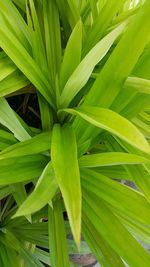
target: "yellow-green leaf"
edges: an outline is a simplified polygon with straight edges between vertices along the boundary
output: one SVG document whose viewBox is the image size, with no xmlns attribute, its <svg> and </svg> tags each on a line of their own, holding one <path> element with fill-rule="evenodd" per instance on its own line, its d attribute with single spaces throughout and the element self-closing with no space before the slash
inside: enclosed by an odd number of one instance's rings
<svg viewBox="0 0 150 267">
<path fill-rule="evenodd" d="M 51 163 L 48 163 L 41 175 L 38 181 L 34 190 L 31 194 L 23 203 L 19 208 L 17 212 L 14 217 L 22 216 L 24 215 L 28 215 L 35 212 L 39 210 L 49 202 L 53 197 L 54 196 L 57 189 L 58 188 L 57 183 L 54 176 L 54 172 Z"/>
<path fill-rule="evenodd" d="M 122 139 L 134 147 L 138 148 L 138 149 L 147 153 L 150 153 L 150 147 L 148 143 L 141 132 L 128 120 L 115 112 L 109 109 L 102 108 L 90 106 L 83 106 L 75 109 L 64 109 L 64 112 L 65 111 L 72 114 L 78 115 L 85 120 L 91 124 L 95 126 L 103 129 L 108 131 Z"/>
<path fill-rule="evenodd" d="M 107 166 L 117 165 L 128 164 L 136 164 L 149 163 L 150 161 L 146 158 L 133 154 L 118 152 L 110 152 L 106 153 L 99 153 L 87 155 L 82 156 L 79 160 L 80 167 L 90 167 Z"/>
<path fill-rule="evenodd" d="M 71 229 L 75 240 L 78 247 L 80 243 L 81 219 L 81 198 L 80 177 L 77 156 L 77 148 L 75 134 L 73 128 L 69 125 L 64 125 L 62 128 L 59 124 L 55 124 L 53 130 L 51 148 L 51 153 L 52 161 L 57 181 L 61 191 L 63 197 L 70 222 Z"/>
</svg>

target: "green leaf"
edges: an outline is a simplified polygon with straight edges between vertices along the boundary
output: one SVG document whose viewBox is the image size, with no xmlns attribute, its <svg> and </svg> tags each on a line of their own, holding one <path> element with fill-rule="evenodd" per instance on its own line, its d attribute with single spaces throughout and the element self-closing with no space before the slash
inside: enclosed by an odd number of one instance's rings
<svg viewBox="0 0 150 267">
<path fill-rule="evenodd" d="M 20 267 L 20 265 L 18 261 L 17 254 L 15 250 L 11 248 L 9 248 L 5 246 L 1 243 L 0 244 L 0 262 L 2 262 L 2 266 L 5 267 L 15 267 L 13 266 L 18 267 Z"/>
<path fill-rule="evenodd" d="M 130 266 L 142 267 L 140 266 L 146 267 L 149 265 L 150 257 L 148 253 L 143 249 L 133 237 L 126 229 L 121 223 L 119 220 L 112 212 L 107 206 L 103 200 L 97 199 L 94 195 L 89 193 L 89 191 L 84 191 L 83 196 L 84 196 L 83 209 L 84 212 L 87 217 L 92 223 L 96 229 L 108 243 L 125 261 Z"/>
<path fill-rule="evenodd" d="M 132 118 L 136 116 L 141 110 L 145 110 L 143 109 L 148 106 L 150 97 L 149 96 L 149 83 L 150 73 L 149 69 L 150 62 L 149 58 L 150 52 L 149 48 L 146 48 L 141 56 L 138 61 L 133 71 L 132 75 L 134 75 L 135 76 L 128 77 L 124 85 L 124 91 L 120 92 L 118 96 L 115 100 L 116 103 L 113 103 L 112 108 L 113 109 L 119 111 L 119 113 L 121 109 L 121 114 L 128 118 Z M 126 95 L 126 99 L 121 99 L 123 94 L 125 94 L 123 92 L 129 91 L 127 96 L 127 93 Z M 119 103 L 120 109 L 118 110 L 118 101 Z M 134 77 L 137 76 L 139 77 Z"/>
<path fill-rule="evenodd" d="M 43 1 L 43 13 L 44 23 L 45 39 L 46 49 L 47 61 L 50 73 L 50 77 L 53 85 L 55 86 L 56 79 L 56 75 L 58 75 L 60 70 L 61 58 L 61 52 L 62 54 L 61 48 L 61 44 L 60 25 L 58 9 L 56 3 L 56 1 L 52 0 L 48 1 Z"/>
<path fill-rule="evenodd" d="M 69 38 L 69 37 L 71 30 L 71 26 L 69 26 L 73 24 L 73 29 L 75 25 L 74 24 L 73 17 L 72 19 L 72 14 L 69 9 L 69 6 L 66 0 L 56 0 L 56 3 L 59 10 L 60 15 L 62 20 L 62 24 L 64 29 L 64 33 L 65 37 Z"/>
<path fill-rule="evenodd" d="M 24 181 L 29 181 L 37 177 L 38 176 L 40 176 L 42 171 L 49 159 L 50 158 L 40 155 L 33 155 L 35 156 L 30 156 L 14 158 L 11 158 L 0 160 L 0 185 L 5 185 L 12 184 Z"/>
<path fill-rule="evenodd" d="M 129 76 L 143 51 L 146 45 L 149 41 L 150 27 L 150 15 L 149 17 L 150 9 L 149 0 L 146 0 L 143 5 L 138 11 L 129 24 L 125 32 L 121 38 L 106 62 L 103 66 L 102 70 L 99 73 L 99 75 L 85 99 L 84 104 L 89 105 L 97 106 L 106 108 L 111 106 L 113 102 L 122 88 L 123 85 L 126 78 Z M 76 122 L 76 126 L 78 127 L 77 134 L 77 140 L 81 138 L 84 131 L 85 133 L 85 139 L 87 133 L 88 138 L 95 132 L 94 128 L 89 126 L 81 120 L 77 119 Z M 99 132 L 94 134 L 97 135 Z"/>
<path fill-rule="evenodd" d="M 86 216 L 83 212 L 83 236 L 90 246 L 91 250 L 95 255 L 99 263 L 103 265 L 101 266 L 108 267 L 123 267 L 125 266 L 122 261 L 118 254 L 117 254 L 107 242 L 95 228 L 92 223 Z"/>
<path fill-rule="evenodd" d="M 38 93 L 38 97 L 39 103 L 40 112 L 42 127 L 43 131 L 50 131 L 52 129 L 53 121 L 53 116 L 52 109 L 50 107 L 48 103 L 42 95 Z"/>
<path fill-rule="evenodd" d="M 17 6 L 18 5 L 24 12 L 25 10 L 25 0 L 13 0 L 14 4 L 15 2 Z"/>
<path fill-rule="evenodd" d="M 10 133 L 4 130 L 0 130 L 0 141 L 1 139 L 0 146 L 0 150 L 2 150 L 18 142 L 17 141 L 17 140 L 12 133 Z"/>
<path fill-rule="evenodd" d="M 63 216 L 62 203 L 60 199 L 58 199 L 54 202 L 53 203 L 53 207 L 51 207 L 49 206 L 48 216 L 49 230 L 49 243 L 50 255 L 51 263 L 53 267 L 70 267 L 69 262 L 67 246 L 65 228 Z"/>
<path fill-rule="evenodd" d="M 0 82 L 4 79 L 9 75 L 14 72 L 17 68 L 13 62 L 2 52 L 0 52 L 0 67 L 1 71 L 0 76 Z"/>
<path fill-rule="evenodd" d="M 22 247 L 21 254 L 21 258 L 23 258 L 23 262 L 28 266 L 33 267 L 44 267 L 44 266 L 34 255 L 29 249 L 23 248 Z"/>
<path fill-rule="evenodd" d="M 132 120 L 134 124 L 134 120 L 135 120 L 135 124 L 138 124 L 136 125 L 140 126 L 140 124 L 142 124 L 140 120 L 138 122 L 138 118 L 136 123 L 136 119 L 137 118 L 133 118 L 135 117 L 149 105 L 150 97 L 150 96 L 146 94 L 145 94 L 140 93 L 136 94 L 126 106 L 122 109 L 120 113 L 121 113 L 121 115 L 127 118 Z M 145 127 L 141 127 L 139 128 L 143 128 Z"/>
<path fill-rule="evenodd" d="M 143 53 L 139 59 L 133 71 L 134 76 L 137 76 L 141 78 L 148 79 L 150 78 L 150 67 L 149 69 L 150 65 L 150 48 L 146 49 L 145 49 Z"/>
<path fill-rule="evenodd" d="M 150 201 L 150 170 L 150 164 L 145 164 L 145 169 L 144 166 L 139 166 L 141 165 L 134 167 L 136 166 L 130 166 L 126 167 L 127 171 L 131 177 L 132 180 L 135 184 L 144 194 L 148 201 Z"/>
<path fill-rule="evenodd" d="M 50 256 L 49 252 L 43 250 L 39 248 L 36 248 L 34 253 L 35 257 L 36 257 L 42 262 L 48 265 L 49 265 L 50 261 Z"/>
<path fill-rule="evenodd" d="M 111 106 L 111 110 L 112 109 L 117 112 L 123 114 L 125 114 L 125 117 L 132 118 L 137 115 L 140 111 L 144 109 L 144 104 L 147 108 L 150 91 L 150 80 L 132 76 L 127 78 L 124 84 L 124 89 L 121 91 L 119 93 L 115 100 Z M 98 74 L 94 74 L 94 76 L 98 77 Z M 136 105 L 134 104 L 135 102 L 136 104 Z"/>
<path fill-rule="evenodd" d="M 6 187 L 0 187 L 0 200 L 4 198 L 10 194 L 11 194 L 12 190 L 13 189 L 9 186 L 4 186 Z"/>
<path fill-rule="evenodd" d="M 28 23 L 31 34 L 33 56 L 38 65 L 41 66 L 42 71 L 48 78 L 49 76 L 49 72 L 48 67 L 47 58 L 49 59 L 50 56 L 46 57 L 46 53 L 45 48 L 43 32 L 43 19 L 41 23 L 42 27 L 40 24 L 40 20 L 41 18 L 38 13 L 38 6 L 37 4 L 35 9 L 34 1 L 33 0 L 29 0 L 29 5 L 27 5 L 27 11 Z M 43 130 L 49 130 L 51 126 L 51 122 L 52 118 L 51 111 L 48 103 L 42 95 L 38 92 L 37 95 L 38 95 L 38 99 L 40 110 L 41 119 L 42 125 Z M 40 10 L 45 7 L 39 3 L 40 9 Z M 44 36 L 46 39 L 48 34 Z M 50 3 L 45 1 L 44 1 L 44 3 Z M 44 18 L 47 17 L 45 13 Z"/>
<path fill-rule="evenodd" d="M 46 132 L 35 136 L 36 137 L 31 138 L 28 140 L 12 145 L 0 152 L 0 159 L 8 158 L 21 157 L 19 156 L 31 155 L 39 153 L 46 151 L 50 149 L 51 139 L 51 134 L 50 132 Z"/>
<path fill-rule="evenodd" d="M 18 206 L 18 207 L 26 200 L 27 196 L 26 190 L 24 184 L 22 183 L 14 183 L 16 184 L 12 184 L 10 187 L 12 188 L 12 194 Z M 27 220 L 29 220 L 30 223 L 31 221 L 31 216 L 29 215 L 30 216 L 26 216 Z"/>
<path fill-rule="evenodd" d="M 150 132 L 149 123 L 146 123 L 143 119 L 139 117 L 140 118 L 136 117 L 138 118 L 133 118 L 132 121 L 136 126 L 137 127 L 142 131 L 145 136 L 148 136 Z M 150 99 L 149 97 L 148 100 Z M 128 110 L 130 111 L 129 108 Z M 128 112 L 127 109 L 126 111 Z M 127 113 L 126 114 L 127 116 Z"/>
<path fill-rule="evenodd" d="M 114 42 L 115 40 L 121 33 L 125 27 L 126 23 L 124 23 L 120 25 L 114 30 L 107 35 L 99 42 L 96 45 L 85 57 L 77 67 L 67 82 L 61 95 L 60 100 L 60 107 L 64 107 L 68 106 L 71 101 L 83 87 L 89 79 L 92 72 L 97 63 L 104 57 Z"/>
<path fill-rule="evenodd" d="M 89 0 L 92 13 L 92 17 L 93 21 L 95 21 L 98 15 L 98 8 L 97 1 L 93 0 Z M 105 24 L 106 26 L 106 21 Z"/>
<path fill-rule="evenodd" d="M 116 0 L 111 0 L 111 2 L 107 1 L 106 1 L 104 6 L 102 10 L 100 10 L 99 14 L 96 18 L 93 18 L 94 22 L 90 29 L 89 30 L 87 36 L 86 41 L 84 44 L 83 55 L 87 54 L 88 51 L 100 40 L 110 23 L 114 16 L 123 4 L 125 0 L 121 0 L 116 2 Z M 90 0 L 90 2 L 96 2 L 97 1 L 92 1 Z M 94 5 L 96 3 L 92 4 Z"/>
<path fill-rule="evenodd" d="M 150 205 L 142 194 L 138 192 L 133 189 L 121 184 L 120 184 L 116 181 L 114 181 L 105 176 L 100 173 L 97 173 L 94 171 L 86 169 L 82 169 L 81 171 L 82 183 L 83 188 L 85 188 L 99 197 L 108 203 L 117 210 L 120 211 L 129 218 L 133 219 L 136 221 L 141 223 L 141 224 L 149 226 L 150 224 Z"/>
<path fill-rule="evenodd" d="M 29 81 L 18 69 L 15 71 L 0 82 L 0 97 L 2 97 L 10 94 L 13 93 L 22 88 L 25 87 L 31 83 Z"/>
<path fill-rule="evenodd" d="M 150 238 L 149 240 L 150 232 L 149 227 L 144 226 L 146 225 L 140 224 L 135 220 L 131 220 L 131 218 L 130 218 L 124 214 L 119 212 L 115 210 L 114 209 L 114 213 L 118 216 L 121 221 L 129 231 L 131 234 L 137 238 L 137 240 L 141 240 L 142 241 L 146 244 L 150 246 Z"/>
<path fill-rule="evenodd" d="M 149 13 L 150 9 L 149 0 L 147 0 L 141 8 L 130 24 L 129 24 L 127 29 L 118 44 L 109 58 L 103 69 L 100 73 L 86 99 L 86 104 L 91 104 L 95 105 L 98 101 L 99 106 L 107 107 L 110 106 L 120 90 L 120 87 L 124 81 L 124 79 L 128 77 L 148 41 L 149 41 L 150 25 Z M 111 97 L 107 98 L 109 93 L 111 89 Z M 139 25 L 141 26 L 140 31 L 139 30 Z M 130 50 L 128 49 L 130 46 Z M 134 35 L 134 40 L 133 38 Z M 138 42 L 138 47 L 137 45 Z M 134 54 L 133 52 L 134 49 Z M 128 55 L 127 53 L 128 50 Z"/>
<path fill-rule="evenodd" d="M 150 153 L 150 148 L 148 143 L 140 131 L 129 121 L 123 117 L 113 111 L 109 109 L 101 108 L 91 106 L 83 106 L 75 109 L 67 109 L 61 110 L 76 115 L 78 115 L 85 120 L 91 124 L 98 127 L 108 131 L 122 139 L 133 146 L 144 152 L 149 153 Z"/>
<path fill-rule="evenodd" d="M 14 33 L 17 38 L 28 51 L 30 51 L 31 47 L 30 46 L 30 36 L 27 25 L 24 20 L 19 11 L 16 7 L 12 2 L 11 0 L 7 0 L 7 1 L 0 0 L 0 4 L 1 10 L 0 8 L 1 15 L 2 13 L 5 18 L 5 22 L 10 30 Z M 22 1 L 24 0 L 20 0 Z"/>
<path fill-rule="evenodd" d="M 125 153 L 119 152 L 110 152 L 106 153 L 99 153 L 86 155 L 82 156 L 79 160 L 79 163 L 80 167 L 90 167 L 107 166 L 119 165 L 130 164 L 134 164 L 149 163 L 149 161 L 148 159 L 138 155 Z"/>
<path fill-rule="evenodd" d="M 149 177 L 150 169 L 150 164 L 148 163 L 144 163 L 144 165 L 126 165 L 125 164 L 124 169 L 126 169 L 127 175 L 125 179 L 130 180 L 138 187 L 148 201 L 150 200 L 150 189 L 149 191 L 150 185 L 150 181 Z M 124 149 L 122 148 L 127 148 L 125 149 L 130 152 L 131 150 L 133 153 L 137 152 L 136 149 L 130 147 L 130 145 L 124 144 L 125 143 L 121 141 L 116 142 L 114 138 L 113 139 L 109 136 L 108 138 L 110 143 L 110 140 L 113 146 L 109 149 L 113 150 L 112 149 L 116 151 L 124 151 Z M 123 147 L 122 146 L 123 144 Z"/>
<path fill-rule="evenodd" d="M 47 204 L 54 196 L 58 187 L 56 182 L 53 170 L 51 163 L 48 163 L 41 175 L 38 181 L 34 190 L 27 198 L 19 208 L 17 212 L 13 217 L 15 217 L 27 215 L 31 214 L 39 210 Z"/>
<path fill-rule="evenodd" d="M 125 83 L 125 86 L 129 86 L 141 93 L 148 94 L 150 94 L 150 80 L 137 77 L 128 77 Z"/>
<path fill-rule="evenodd" d="M 0 123 L 9 129 L 14 135 L 19 141 L 25 140 L 30 138 L 30 136 L 24 128 L 16 116 L 14 112 L 11 108 L 7 102 L 4 98 L 0 98 Z"/>
<path fill-rule="evenodd" d="M 2 228 L 2 232 L 0 232 L 0 238 L 2 243 L 9 248 L 11 248 L 17 251 L 18 253 L 20 250 L 20 243 L 19 241 L 12 232 L 5 228 Z"/>
<path fill-rule="evenodd" d="M 1 13 L 0 14 L 0 21 L 2 26 L 0 29 L 0 34 L 1 38 L 0 41 L 0 45 L 6 53 L 18 67 L 34 85 L 46 99 L 50 104 L 54 109 L 53 96 L 53 91 L 49 82 L 45 76 L 41 71 L 40 68 L 33 59 L 28 52 L 19 41 L 16 37 L 10 30 L 5 22 L 5 21 Z M 47 91 L 47 88 L 49 88 L 49 91 Z"/>
<path fill-rule="evenodd" d="M 112 179 L 114 179 L 114 177 L 120 181 L 121 180 L 125 180 L 130 181 L 131 179 L 122 165 L 117 165 L 119 166 L 109 166 L 101 167 L 97 167 L 94 169 L 95 171 L 104 175 Z"/>
<path fill-rule="evenodd" d="M 63 89 L 67 81 L 80 62 L 81 56 L 82 35 L 82 24 L 80 20 L 76 25 L 74 29 L 71 34 L 66 47 L 64 55 L 63 60 L 61 67 L 60 76 L 60 83 L 61 89 Z"/>
<path fill-rule="evenodd" d="M 65 6 L 67 1 L 69 8 L 69 13 L 70 13 L 68 17 L 68 19 L 72 28 L 73 29 L 76 24 L 80 19 L 80 15 L 79 10 L 77 4 L 78 3 L 74 0 L 69 0 L 65 1 Z"/>
<path fill-rule="evenodd" d="M 26 5 L 27 13 L 27 17 L 28 25 L 31 37 L 32 47 L 32 51 L 33 57 L 39 66 L 41 66 L 42 72 L 46 75 L 48 75 L 48 71 L 46 57 L 45 49 L 43 40 L 42 35 L 42 33 L 40 27 L 40 23 L 37 14 L 34 2 L 33 0 L 28 0 L 28 4 Z"/>
<path fill-rule="evenodd" d="M 32 217 L 33 221 L 32 224 L 28 222 L 25 218 L 26 217 L 21 217 L 13 219 L 14 220 L 9 221 L 10 228 L 14 228 L 11 230 L 14 231 L 16 236 L 18 239 L 26 242 L 28 241 L 33 244 L 35 244 L 40 247 L 48 249 L 48 223 L 42 220 L 42 222 L 36 223 L 33 222 L 38 221 L 36 220 L 41 221 L 41 218 L 47 218 L 48 216 L 47 207 L 44 207 L 46 208 L 42 210 L 46 212 L 44 212 L 40 211 L 34 215 L 33 213 Z M 32 245 L 33 247 L 34 249 L 34 245 Z"/>
<path fill-rule="evenodd" d="M 53 130 L 51 148 L 51 154 L 52 162 L 54 169 L 57 181 L 61 191 L 62 195 L 63 196 L 71 227 L 74 238 L 78 248 L 80 243 L 81 219 L 81 195 L 80 180 L 80 176 L 77 157 L 77 148 L 75 134 L 72 127 L 69 125 L 64 125 L 62 128 L 59 124 L 55 124 Z"/>
</svg>

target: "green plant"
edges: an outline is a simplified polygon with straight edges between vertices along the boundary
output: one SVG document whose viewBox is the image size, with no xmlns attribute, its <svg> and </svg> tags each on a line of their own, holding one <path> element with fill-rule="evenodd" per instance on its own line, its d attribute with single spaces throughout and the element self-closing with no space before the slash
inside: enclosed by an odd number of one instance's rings
<svg viewBox="0 0 150 267">
<path fill-rule="evenodd" d="M 140 240 L 150 245 L 150 148 L 149 144 L 150 132 L 150 18 L 150 1 L 116 0 L 109 1 L 105 0 L 27 0 L 0 0 L 0 142 L 0 197 L 1 201 L 0 224 L 0 267 L 25 267 L 44 266 L 51 263 L 52 267 L 65 267 L 74 266 L 69 260 L 69 254 L 76 253 L 81 249 L 81 253 L 89 252 L 86 242 L 102 266 L 107 267 L 120 267 L 125 266 L 125 262 L 131 267 L 148 267 L 150 262 L 150 256 L 139 243 Z M 12 96 L 15 103 L 18 95 L 30 95 L 37 95 L 40 112 L 41 127 L 27 124 L 9 104 Z M 138 190 L 133 189 L 125 184 L 120 183 L 121 179 L 135 184 Z M 66 237 L 71 231 L 76 245 Z M 85 241 L 80 241 L 81 233 Z M 39 110 L 33 110 L 35 114 Z"/>
</svg>

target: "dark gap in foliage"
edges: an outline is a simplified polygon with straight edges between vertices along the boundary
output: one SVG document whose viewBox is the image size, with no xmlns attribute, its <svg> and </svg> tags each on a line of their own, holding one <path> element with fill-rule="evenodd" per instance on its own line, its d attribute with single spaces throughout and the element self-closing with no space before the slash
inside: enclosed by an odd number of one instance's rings
<svg viewBox="0 0 150 267">
<path fill-rule="evenodd" d="M 26 183 L 25 187 L 27 194 L 31 193 L 31 188 L 33 188 L 33 183 L 31 182 L 27 184 Z"/>
<path fill-rule="evenodd" d="M 22 95 L 13 96 L 9 98 L 8 97 L 8 102 L 14 111 L 30 126 L 33 127 L 41 128 L 41 124 L 39 107 L 37 95 L 35 94 L 20 94 Z"/>
</svg>

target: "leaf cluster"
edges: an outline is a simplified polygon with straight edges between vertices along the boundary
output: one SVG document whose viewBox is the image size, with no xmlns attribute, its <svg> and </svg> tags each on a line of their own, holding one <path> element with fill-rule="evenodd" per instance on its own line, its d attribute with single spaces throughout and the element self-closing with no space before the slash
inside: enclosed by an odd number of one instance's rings
<svg viewBox="0 0 150 267">
<path fill-rule="evenodd" d="M 72 254 L 88 254 L 93 253 L 102 267 L 122 267 L 127 265 L 131 267 L 148 267 L 150 262 L 150 256 L 140 243 L 150 244 L 150 75 L 150 1 L 118 0 L 0 0 L 0 205 L 0 267 L 42 267 L 46 265 L 54 267 L 66 267 L 81 266 L 82 262 L 73 262 Z M 39 109 L 29 108 L 40 120 L 41 126 L 26 122 L 10 104 L 10 100 L 13 95 L 13 101 L 17 101 L 17 96 L 33 98 L 36 94 Z M 134 188 L 127 185 L 132 184 Z"/>
</svg>

